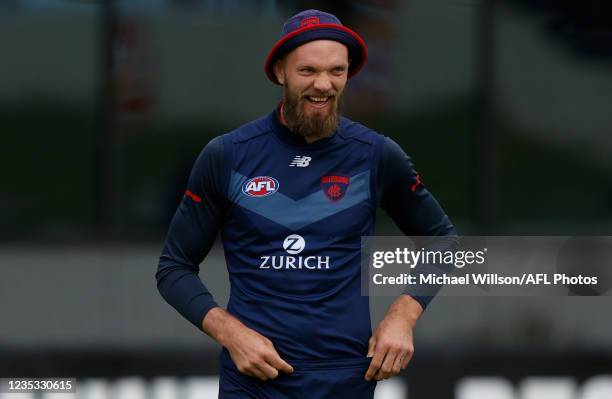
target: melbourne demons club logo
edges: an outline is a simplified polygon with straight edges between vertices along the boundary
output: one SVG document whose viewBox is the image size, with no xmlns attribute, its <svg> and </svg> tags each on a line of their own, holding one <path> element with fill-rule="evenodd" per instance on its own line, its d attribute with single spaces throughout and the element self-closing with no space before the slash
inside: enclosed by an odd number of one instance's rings
<svg viewBox="0 0 612 399">
<path fill-rule="evenodd" d="M 333 175 L 325 176 L 321 179 L 321 187 L 326 196 L 332 201 L 335 202 L 341 200 L 345 195 L 350 181 L 349 177 Z"/>
<path fill-rule="evenodd" d="M 268 196 L 275 193 L 279 187 L 279 183 L 275 178 L 267 176 L 259 176 L 250 179 L 245 182 L 242 187 L 243 193 L 249 196 L 254 197 L 261 197 Z"/>
</svg>

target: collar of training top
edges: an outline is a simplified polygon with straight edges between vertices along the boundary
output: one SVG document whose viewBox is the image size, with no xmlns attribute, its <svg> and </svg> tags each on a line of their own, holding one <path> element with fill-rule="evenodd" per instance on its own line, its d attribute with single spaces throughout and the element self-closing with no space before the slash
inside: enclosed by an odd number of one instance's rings
<svg viewBox="0 0 612 399">
<path fill-rule="evenodd" d="M 348 71 L 348 78 L 355 76 L 363 67 L 367 58 L 367 48 L 362 38 L 354 31 L 344 26 L 335 15 L 317 10 L 311 9 L 300 12 L 288 19 L 284 24 L 281 37 L 274 45 L 267 56 L 264 68 L 267 76 L 273 83 L 280 85 L 273 71 L 275 61 L 282 57 L 297 47 L 311 41 L 324 39 L 337 41 L 348 47 L 350 63 Z"/>
</svg>

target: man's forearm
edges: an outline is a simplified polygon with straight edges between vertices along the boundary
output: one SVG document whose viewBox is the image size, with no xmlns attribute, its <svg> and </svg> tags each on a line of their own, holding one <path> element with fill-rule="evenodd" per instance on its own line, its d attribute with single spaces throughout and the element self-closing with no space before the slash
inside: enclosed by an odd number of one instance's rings
<svg viewBox="0 0 612 399">
<path fill-rule="evenodd" d="M 179 265 L 174 261 L 162 257 L 156 274 L 158 290 L 165 300 L 196 327 L 201 329 L 201 323 L 203 316 L 211 309 L 218 306 L 211 294 L 199 278 L 195 270 L 188 266 L 184 265 Z"/>
<path fill-rule="evenodd" d="M 414 327 L 417 321 L 420 317 L 423 312 L 423 308 L 421 304 L 416 300 L 408 294 L 403 294 L 398 297 L 390 306 L 387 315 L 397 315 L 408 322 L 411 327 Z"/>
<path fill-rule="evenodd" d="M 228 339 L 228 333 L 230 333 L 243 325 L 239 320 L 224 309 L 220 307 L 214 307 L 207 312 L 202 321 L 202 330 L 221 345 L 223 346 L 227 346 Z"/>
</svg>

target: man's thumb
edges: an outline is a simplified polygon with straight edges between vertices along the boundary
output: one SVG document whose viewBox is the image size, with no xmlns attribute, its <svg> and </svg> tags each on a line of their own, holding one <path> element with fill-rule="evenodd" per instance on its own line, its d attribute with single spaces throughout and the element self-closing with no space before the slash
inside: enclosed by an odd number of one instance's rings
<svg viewBox="0 0 612 399">
<path fill-rule="evenodd" d="M 287 373 L 292 373 L 294 370 L 292 366 L 285 361 L 281 359 L 281 365 L 280 370 L 281 370 Z"/>
<path fill-rule="evenodd" d="M 283 371 L 287 373 L 291 373 L 294 371 L 292 366 L 282 359 L 278 354 L 279 353 L 274 353 L 274 355 L 269 358 L 268 362 L 275 368 L 279 370 Z"/>
<path fill-rule="evenodd" d="M 373 357 L 376 344 L 376 339 L 372 336 L 369 341 L 368 346 L 368 350 L 367 357 Z"/>
</svg>

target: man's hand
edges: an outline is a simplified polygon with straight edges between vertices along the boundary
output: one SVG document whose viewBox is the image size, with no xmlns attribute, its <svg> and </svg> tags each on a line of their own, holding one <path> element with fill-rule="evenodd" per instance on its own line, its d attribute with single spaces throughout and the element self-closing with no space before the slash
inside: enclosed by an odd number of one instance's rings
<svg viewBox="0 0 612 399">
<path fill-rule="evenodd" d="M 204 318 L 201 326 L 204 331 L 228 350 L 235 365 L 241 373 L 258 378 L 264 381 L 276 378 L 280 372 L 293 373 L 293 368 L 279 356 L 270 340 L 254 330 L 249 328 L 222 308 L 217 307 L 210 310 Z"/>
<path fill-rule="evenodd" d="M 412 330 L 422 311 L 421 305 L 409 295 L 401 295 L 390 307 L 385 317 L 380 323 L 369 341 L 368 356 L 373 358 L 364 378 L 369 381 L 373 378 L 377 380 L 387 379 L 398 374 L 402 370 L 406 368 L 412 357 L 414 351 Z"/>
</svg>

